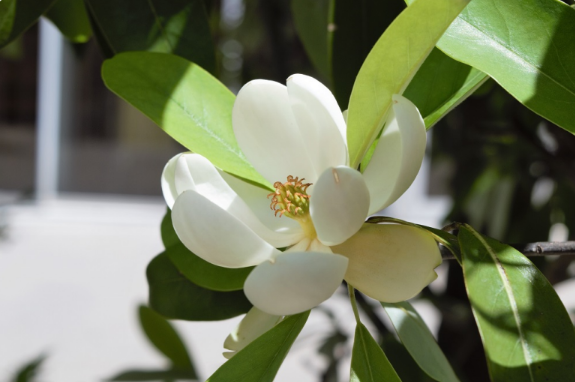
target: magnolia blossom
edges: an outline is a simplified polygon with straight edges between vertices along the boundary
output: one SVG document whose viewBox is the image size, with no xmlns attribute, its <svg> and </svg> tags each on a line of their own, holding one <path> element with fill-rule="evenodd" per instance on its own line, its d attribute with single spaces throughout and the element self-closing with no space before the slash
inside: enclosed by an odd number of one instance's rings
<svg viewBox="0 0 575 382">
<path fill-rule="evenodd" d="M 417 108 L 402 96 L 396 95 L 382 134 L 363 173 L 350 167 L 346 139 L 346 121 L 332 93 L 316 79 L 296 73 L 287 80 L 287 86 L 272 81 L 254 80 L 245 85 L 238 94 L 232 112 L 233 128 L 239 147 L 252 165 L 273 187 L 267 190 L 221 171 L 201 155 L 190 153 L 179 154 L 168 162 L 161 177 L 165 200 L 172 210 L 172 220 L 176 233 L 185 246 L 198 256 L 216 265 L 229 268 L 256 266 L 245 281 L 244 292 L 256 309 L 245 325 L 260 320 L 266 313 L 272 326 L 280 316 L 298 313 L 314 307 L 330 297 L 344 279 L 365 294 L 379 301 L 396 302 L 411 298 L 438 276 L 433 270 L 441 263 L 441 257 L 434 239 L 426 231 L 409 226 L 364 224 L 366 217 L 392 204 L 412 183 L 421 165 L 426 145 L 425 126 Z"/>
</svg>

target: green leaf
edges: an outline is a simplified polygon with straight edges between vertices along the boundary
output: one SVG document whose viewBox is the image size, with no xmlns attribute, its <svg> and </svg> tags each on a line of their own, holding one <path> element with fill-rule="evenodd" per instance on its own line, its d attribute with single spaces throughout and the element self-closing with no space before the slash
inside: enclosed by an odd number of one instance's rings
<svg viewBox="0 0 575 382">
<path fill-rule="evenodd" d="M 149 306 L 157 312 L 166 317 L 170 318 L 194 321 L 206 321 L 221 320 L 237 316 L 246 312 L 252 307 L 242 291 L 226 292 L 213 291 L 203 288 L 193 283 L 180 273 L 170 260 L 166 254 L 162 253 L 153 259 L 147 267 L 147 276 L 149 287 Z"/>
<path fill-rule="evenodd" d="M 16 375 L 10 380 L 13 382 L 32 382 L 36 381 L 36 377 L 38 376 L 38 372 L 47 356 L 42 354 L 31 361 L 27 363 L 17 370 Z"/>
<path fill-rule="evenodd" d="M 477 90 L 489 77 L 481 71 L 452 59 L 439 50 L 434 48 L 415 75 L 403 95 L 416 105 L 424 119 L 427 129 L 431 128 L 436 122 Z"/>
<path fill-rule="evenodd" d="M 273 328 L 255 340 L 235 355 L 215 372 L 206 382 L 272 382 L 288 352 L 307 321 L 310 311 L 307 311 L 299 314 L 287 317 Z"/>
<path fill-rule="evenodd" d="M 291 0 L 291 8 L 295 26 L 298 34 L 310 59 L 317 70 L 326 78 L 330 78 L 330 72 L 328 58 L 328 34 L 329 12 L 330 4 L 333 0 Z"/>
<path fill-rule="evenodd" d="M 208 19 L 203 0 L 172 0 L 168 1 L 156 0 L 86 0 L 87 6 L 99 31 L 114 54 L 129 51 L 142 51 L 170 53 L 180 56 L 196 63 L 209 72 L 215 72 L 215 55 L 214 46 L 210 32 Z"/>
<path fill-rule="evenodd" d="M 401 381 L 399 377 L 385 355 L 383 351 L 362 323 L 358 323 L 356 327 L 354 345 L 353 345 L 351 365 L 351 382 L 379 382 L 383 381 L 388 382 Z"/>
<path fill-rule="evenodd" d="M 422 370 L 426 372 L 429 376 L 440 382 L 448 381 L 452 382 L 459 381 L 447 359 L 425 323 L 409 302 L 400 302 L 398 303 L 382 303 L 383 306 L 393 325 L 402 343 Z"/>
<path fill-rule="evenodd" d="M 575 64 L 575 41 L 573 37 L 575 21 L 575 10 L 562 2 L 554 0 L 508 0 L 504 1 L 482 0 L 473 0 L 470 5 L 456 20 L 438 43 L 438 47 L 446 53 L 459 61 L 469 64 L 493 77 L 502 87 L 531 110 L 571 132 L 575 132 L 575 75 L 571 72 Z"/>
<path fill-rule="evenodd" d="M 92 33 L 89 20 L 83 0 L 57 0 L 50 10 L 45 14 L 58 28 L 65 37 L 74 43 L 84 43 L 88 41 Z"/>
<path fill-rule="evenodd" d="M 333 0 L 329 24 L 331 32 L 328 41 L 329 56 L 334 94 L 342 110 L 347 109 L 354 84 L 358 73 L 370 51 L 385 30 L 401 12 L 405 7 L 402 1 L 361 0 Z"/>
<path fill-rule="evenodd" d="M 186 248 L 179 239 L 173 227 L 171 219 L 171 212 L 169 208 L 162 221 L 161 230 L 162 239 L 166 248 L 165 252 L 172 262 L 184 276 L 197 285 L 211 290 L 222 291 L 230 291 L 241 290 L 247 277 L 253 268 L 253 267 L 231 269 L 217 266 L 210 263 L 202 259 Z"/>
<path fill-rule="evenodd" d="M 180 337 L 172 325 L 163 317 L 148 307 L 141 305 L 139 308 L 139 317 L 142 328 L 148 338 L 157 349 L 169 359 L 170 359 L 175 369 L 186 370 L 190 372 L 190 376 L 196 378 L 193 365 L 187 349 Z"/>
<path fill-rule="evenodd" d="M 196 377 L 192 376 L 189 371 L 175 370 L 127 370 L 107 380 L 110 381 L 155 381 L 153 382 L 162 381 L 185 381 L 196 380 Z"/>
<path fill-rule="evenodd" d="M 551 381 L 572 381 L 575 370 L 575 332 L 567 312 L 553 288 L 533 263 L 514 248 L 479 234 L 468 225 L 460 226 L 459 239 L 463 257 L 463 268 L 468 296 L 481 334 L 492 381 L 498 382 Z"/>
<path fill-rule="evenodd" d="M 351 167 L 356 168 L 383 126 L 387 112 L 391 105 L 392 94 L 402 94 L 405 89 L 440 37 L 452 21 L 467 4 L 468 0 L 417 0 L 397 17 L 377 42 L 362 66 L 354 85 L 349 104 L 347 135 Z"/>
<path fill-rule="evenodd" d="M 129 52 L 119 54 L 103 63 L 102 76 L 107 87 L 112 91 L 140 110 L 171 136 L 190 150 L 206 157 L 218 168 L 243 178 L 271 187 L 267 181 L 252 167 L 239 148 L 232 129 L 231 113 L 235 97 L 223 84 L 199 66 L 184 59 L 170 54 L 143 52 Z"/>
<path fill-rule="evenodd" d="M 0 48 L 4 47 L 19 36 L 34 24 L 36 23 L 40 16 L 46 12 L 53 5 L 56 0 L 4 0 L 0 2 Z"/>
</svg>

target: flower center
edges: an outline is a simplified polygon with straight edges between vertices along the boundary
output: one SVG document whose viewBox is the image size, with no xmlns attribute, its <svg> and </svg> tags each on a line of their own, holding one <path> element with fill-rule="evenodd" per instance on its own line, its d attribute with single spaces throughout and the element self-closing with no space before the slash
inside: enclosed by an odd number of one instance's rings
<svg viewBox="0 0 575 382">
<path fill-rule="evenodd" d="M 307 188 L 313 184 L 309 183 L 303 183 L 304 178 L 300 179 L 289 175 L 287 178 L 287 182 L 283 183 L 278 181 L 274 183 L 275 192 L 269 194 L 267 198 L 272 197 L 270 207 L 274 212 L 275 216 L 286 216 L 299 222 L 306 235 L 311 238 L 316 238 L 316 233 L 309 212 L 309 207 L 310 197 L 307 193 Z"/>
</svg>

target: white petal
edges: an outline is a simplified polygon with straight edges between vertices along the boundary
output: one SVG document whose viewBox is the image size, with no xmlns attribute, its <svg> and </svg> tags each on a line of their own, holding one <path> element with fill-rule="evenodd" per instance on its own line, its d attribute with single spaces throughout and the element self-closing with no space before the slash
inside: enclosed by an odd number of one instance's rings
<svg viewBox="0 0 575 382">
<path fill-rule="evenodd" d="M 251 205 L 245 202 L 253 202 L 261 198 L 255 206 L 261 210 L 261 203 L 268 205 L 266 213 L 273 219 L 275 214 L 270 210 L 267 196 L 269 192 L 235 178 L 238 183 L 244 183 L 249 189 L 242 191 L 250 198 L 246 201 L 234 191 L 211 162 L 202 155 L 188 153 L 180 155 L 175 166 L 175 180 L 176 188 L 179 194 L 187 190 L 194 190 L 245 224 L 259 236 L 276 248 L 289 246 L 300 240 L 303 235 L 301 227 L 295 227 L 290 230 L 284 230 L 278 232 L 265 226 L 254 213 Z"/>
<path fill-rule="evenodd" d="M 248 277 L 244 285 L 244 292 L 253 305 L 265 312 L 275 315 L 289 315 L 303 312 L 316 306 L 327 299 L 336 291 L 344 276 L 348 261 L 345 257 L 333 254 L 313 252 L 286 252 L 277 256 L 274 261 L 266 261 L 255 268 Z"/>
<path fill-rule="evenodd" d="M 177 199 L 172 210 L 172 220 L 176 233 L 184 245 L 198 256 L 211 263 L 220 266 L 230 268 L 241 268 L 256 265 L 279 254 L 277 250 L 257 235 L 242 222 L 194 190 L 184 191 Z"/>
<path fill-rule="evenodd" d="M 277 181 L 285 182 L 288 175 L 306 178 L 309 182 L 313 182 L 317 176 L 312 167 L 311 162 L 291 108 L 286 87 L 276 82 L 264 80 L 255 80 L 246 84 L 239 92 L 233 107 L 232 116 L 233 127 L 236 138 L 241 149 L 255 169 L 273 184 Z"/>
<path fill-rule="evenodd" d="M 268 197 L 270 191 L 253 185 L 223 171 L 218 171 L 226 182 L 246 203 L 252 211 L 266 227 L 276 232 L 285 233 L 302 233 L 301 226 L 293 219 L 276 216 L 270 206 L 271 201 Z"/>
<path fill-rule="evenodd" d="M 311 77 L 296 73 L 287 79 L 287 88 L 292 110 L 298 124 L 299 129 L 316 174 L 320 174 L 327 168 L 347 164 L 347 148 L 345 142 L 346 125 L 341 111 L 332 93 L 320 82 Z"/>
<path fill-rule="evenodd" d="M 348 282 L 363 293 L 379 301 L 386 302 L 398 302 L 412 298 L 437 277 L 434 270 L 442 261 L 440 253 L 436 243 L 432 236 L 425 230 L 410 226 L 390 224 L 379 225 L 375 224 L 365 224 L 359 232 L 344 243 L 331 248 L 335 252 L 343 255 L 350 259 L 345 278 Z"/>
<path fill-rule="evenodd" d="M 370 215 L 390 205 L 402 195 L 409 187 L 415 178 L 420 168 L 425 153 L 426 139 L 426 131 L 424 122 L 416 107 L 407 99 L 398 95 L 393 95 L 393 107 L 377 146 L 368 166 L 363 174 L 371 196 Z"/>
<path fill-rule="evenodd" d="M 178 195 L 175 182 L 175 173 L 176 163 L 182 154 L 178 154 L 170 159 L 163 169 L 161 180 L 161 184 L 163 195 L 167 205 L 171 209 Z"/>
<path fill-rule="evenodd" d="M 330 246 L 339 244 L 346 240 L 359 230 L 367 217 L 370 200 L 370 195 L 362 176 L 358 171 L 346 166 L 340 166 L 335 168 L 329 168 L 322 173 L 315 186 L 314 193 L 310 201 L 310 212 L 319 240 L 324 244 Z"/>
<path fill-rule="evenodd" d="M 283 316 L 271 315 L 264 312 L 253 306 L 236 328 L 226 339 L 223 347 L 233 352 L 223 353 L 228 359 L 244 348 L 257 338 L 275 326 L 282 318 Z"/>
</svg>

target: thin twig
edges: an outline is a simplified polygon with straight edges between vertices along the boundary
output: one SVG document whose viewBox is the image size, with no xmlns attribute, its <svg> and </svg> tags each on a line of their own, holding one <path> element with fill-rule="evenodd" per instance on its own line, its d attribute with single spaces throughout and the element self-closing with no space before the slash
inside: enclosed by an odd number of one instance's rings
<svg viewBox="0 0 575 382">
<path fill-rule="evenodd" d="M 567 256 L 571 256 L 575 255 L 575 241 L 569 241 L 565 242 L 539 242 L 519 244 L 509 244 L 513 247 L 528 257 L 551 256 L 556 255 Z M 445 260 L 452 260 L 456 258 L 448 251 L 442 251 L 442 258 Z"/>
</svg>

